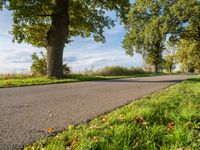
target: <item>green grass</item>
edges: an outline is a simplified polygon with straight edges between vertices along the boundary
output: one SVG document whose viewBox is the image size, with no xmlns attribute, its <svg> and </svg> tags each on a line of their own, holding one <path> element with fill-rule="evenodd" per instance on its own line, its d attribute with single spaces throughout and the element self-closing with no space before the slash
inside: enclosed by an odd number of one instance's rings
<svg viewBox="0 0 200 150">
<path fill-rule="evenodd" d="M 16 87 L 20 86 L 37 85 L 50 84 L 61 83 L 68 83 L 73 82 L 88 81 L 103 80 L 108 79 L 112 79 L 125 78 L 134 77 L 149 76 L 162 75 L 162 73 L 157 74 L 151 73 L 144 73 L 142 74 L 138 74 L 126 76 L 104 76 L 86 75 L 78 75 L 80 74 L 69 75 L 63 79 L 50 79 L 44 76 L 39 77 L 35 77 L 28 75 L 18 74 L 14 74 L 0 75 L 0 88 L 9 87 Z"/>
<path fill-rule="evenodd" d="M 67 130 L 52 137 L 40 140 L 25 148 L 27 150 L 40 150 L 43 148 L 46 150 L 64 150 L 68 149 L 87 150 L 145 150 L 198 150 L 200 146 L 200 75 L 198 77 L 188 80 L 143 98 L 128 105 L 124 106 L 109 113 L 98 117 L 87 123 L 79 125 L 75 127 L 71 125 Z"/>
</svg>

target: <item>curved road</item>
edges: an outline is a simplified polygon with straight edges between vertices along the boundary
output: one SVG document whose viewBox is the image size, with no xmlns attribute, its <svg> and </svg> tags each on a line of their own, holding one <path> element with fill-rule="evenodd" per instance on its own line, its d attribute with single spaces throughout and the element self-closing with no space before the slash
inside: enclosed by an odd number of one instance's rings
<svg viewBox="0 0 200 150">
<path fill-rule="evenodd" d="M 0 89 L 0 150 L 9 150 L 22 148 L 24 144 L 30 143 L 37 139 L 47 136 L 47 128 L 51 127 L 55 129 L 55 131 L 60 131 L 66 128 L 70 124 L 76 124 L 87 121 L 94 117 L 121 106 L 141 97 L 148 94 L 191 77 L 191 75 L 171 75 L 167 76 L 145 77 L 136 78 L 99 81 L 59 84 L 23 87 L 13 88 L 8 88 Z"/>
</svg>

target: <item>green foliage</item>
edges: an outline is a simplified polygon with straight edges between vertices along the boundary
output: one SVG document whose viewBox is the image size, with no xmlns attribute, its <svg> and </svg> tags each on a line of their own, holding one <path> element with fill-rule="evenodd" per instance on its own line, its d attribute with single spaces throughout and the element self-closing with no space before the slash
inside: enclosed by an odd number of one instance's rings
<svg viewBox="0 0 200 150">
<path fill-rule="evenodd" d="M 162 66 L 164 70 L 165 69 L 168 71 L 166 72 L 172 73 L 173 69 L 175 69 L 176 65 L 176 49 L 177 48 L 173 47 L 168 46 L 168 47 L 165 51 L 165 53 L 163 62 Z"/>
<path fill-rule="evenodd" d="M 31 71 L 33 75 L 46 75 L 47 73 L 47 58 L 45 54 L 41 51 L 40 53 L 41 55 L 41 57 L 40 57 L 35 53 L 32 54 L 32 58 L 33 62 L 31 66 Z"/>
<path fill-rule="evenodd" d="M 167 26 L 165 23 L 165 18 L 162 16 L 166 13 L 162 6 L 166 3 L 160 1 L 156 1 L 136 0 L 134 4 L 133 4 L 129 13 L 129 17 L 126 26 L 127 33 L 123 42 L 123 47 L 126 51 L 126 53 L 130 55 L 134 55 L 134 52 L 143 54 L 143 55 L 145 59 L 148 64 L 160 64 L 162 60 L 162 53 L 164 49 L 164 43 L 166 36 L 165 36 L 167 32 Z"/>
<path fill-rule="evenodd" d="M 184 71 L 186 72 L 191 71 L 193 72 L 194 70 L 195 69 L 199 71 L 200 71 L 200 43 L 198 43 L 194 41 L 185 40 L 181 40 L 179 43 L 178 48 L 179 49 L 176 56 L 179 63 L 181 63 L 182 66 Z"/>
<path fill-rule="evenodd" d="M 198 77 L 185 81 L 179 84 L 143 98 L 138 101 L 135 101 L 128 105 L 96 118 L 87 123 L 79 125 L 71 130 L 68 130 L 58 134 L 54 137 L 52 137 L 38 141 L 27 147 L 25 147 L 26 150 L 31 149 L 38 150 L 43 148 L 47 150 L 60 149 L 67 149 L 88 150 L 95 149 L 104 150 L 111 149 L 120 150 L 124 149 L 129 150 L 134 149 L 143 150 L 141 149 L 155 150 L 159 149 L 164 150 L 187 149 L 197 150 L 200 146 L 199 140 L 200 136 L 199 132 L 200 126 L 199 104 L 200 102 L 200 77 Z"/>
<path fill-rule="evenodd" d="M 106 11 L 116 11 L 116 14 L 122 18 L 122 21 L 125 21 L 126 15 L 129 9 L 129 5 L 130 5 L 128 0 L 103 1 L 83 0 L 70 0 L 69 9 L 68 14 L 69 12 L 69 21 L 70 23 L 68 29 L 69 33 L 66 37 L 66 43 L 69 43 L 71 38 L 75 36 L 88 37 L 93 36 L 95 41 L 100 41 L 105 42 L 105 38 L 103 34 L 105 28 L 110 28 L 114 25 L 114 21 L 106 13 Z M 7 8 L 13 11 L 13 19 L 14 23 L 12 32 L 14 36 L 14 40 L 20 43 L 23 41 L 31 44 L 38 47 L 47 47 L 47 40 L 48 32 L 50 29 L 52 17 L 55 7 L 55 0 L 36 0 L 32 1 L 22 0 L 7 0 Z"/>
<path fill-rule="evenodd" d="M 135 52 L 143 54 L 144 57 L 147 63 L 151 65 L 154 64 L 161 64 L 163 60 L 162 57 L 163 52 L 165 49 L 168 38 L 165 38 L 168 36 L 170 41 L 175 44 L 178 40 L 183 39 L 187 39 L 195 41 L 199 43 L 200 41 L 200 19 L 199 21 L 200 15 L 200 1 L 196 0 L 186 1 L 188 0 L 180 0 L 176 1 L 172 0 L 160 0 L 156 1 L 146 0 L 136 0 L 134 4 L 132 5 L 128 16 L 128 20 L 126 23 L 126 28 L 127 32 L 125 38 L 123 42 L 123 47 L 126 51 L 126 53 L 132 56 Z"/>
<path fill-rule="evenodd" d="M 133 68 L 135 67 L 130 68 L 119 66 L 109 66 L 111 67 L 106 67 L 102 69 L 98 70 L 95 72 L 93 73 L 97 75 L 108 76 L 117 76 L 128 75 L 141 74 L 145 73 L 143 69 L 141 68 Z"/>
<path fill-rule="evenodd" d="M 174 70 L 172 69 L 175 69 L 175 57 L 176 56 L 172 55 L 169 54 L 165 56 L 164 59 L 163 65 L 163 69 L 164 69 L 168 70 L 166 71 L 170 73 Z"/>
<path fill-rule="evenodd" d="M 1 0 L 0 3 L 0 10 L 2 10 L 5 5 L 6 1 L 7 0 Z"/>
<path fill-rule="evenodd" d="M 198 0 L 189 0 L 191 1 L 184 0 L 180 0 L 176 2 L 169 8 L 169 12 L 167 15 L 169 26 L 170 39 L 172 42 L 176 42 L 178 40 L 183 39 L 187 39 L 191 40 L 200 41 L 200 19 L 199 21 L 200 15 L 200 1 Z"/>
</svg>

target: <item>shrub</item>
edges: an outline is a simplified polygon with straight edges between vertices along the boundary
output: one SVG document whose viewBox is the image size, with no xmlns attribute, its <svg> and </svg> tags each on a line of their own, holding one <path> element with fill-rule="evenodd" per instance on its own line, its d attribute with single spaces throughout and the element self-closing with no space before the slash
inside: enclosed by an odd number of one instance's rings
<svg viewBox="0 0 200 150">
<path fill-rule="evenodd" d="M 94 74 L 98 75 L 107 76 L 117 76 L 126 75 L 130 75 L 144 73 L 144 70 L 141 68 L 137 68 L 131 67 L 131 68 L 119 66 L 112 66 L 110 67 L 106 67 L 102 69 L 96 71 Z"/>
<path fill-rule="evenodd" d="M 68 66 L 66 65 L 68 64 L 63 64 L 63 71 L 64 75 L 66 75 L 70 74 L 71 70 L 72 69 Z"/>
<path fill-rule="evenodd" d="M 32 57 L 33 63 L 31 66 L 31 71 L 33 75 L 46 75 L 47 69 L 47 58 L 45 54 L 41 51 L 41 53 L 40 51 L 41 57 L 40 57 L 35 53 L 33 53 L 31 57 Z"/>
</svg>

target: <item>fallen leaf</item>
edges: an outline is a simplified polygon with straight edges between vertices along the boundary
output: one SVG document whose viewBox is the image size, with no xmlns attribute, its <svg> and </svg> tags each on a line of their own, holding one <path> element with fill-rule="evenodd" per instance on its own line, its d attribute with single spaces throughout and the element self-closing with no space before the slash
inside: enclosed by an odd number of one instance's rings
<svg viewBox="0 0 200 150">
<path fill-rule="evenodd" d="M 119 120 L 122 121 L 124 120 L 124 115 L 122 113 L 119 117 Z"/>
<path fill-rule="evenodd" d="M 174 128 L 175 124 L 174 122 L 170 122 L 167 124 L 166 131 L 170 131 Z"/>
<path fill-rule="evenodd" d="M 106 123 L 105 122 L 108 120 L 106 118 L 102 118 L 102 122 Z"/>
<path fill-rule="evenodd" d="M 100 139 L 100 137 L 96 136 L 95 136 L 91 139 L 95 142 L 98 142 Z"/>
<path fill-rule="evenodd" d="M 73 130 L 75 126 L 73 125 L 69 125 L 68 128 L 69 131 L 72 131 Z"/>
<path fill-rule="evenodd" d="M 52 133 L 54 130 L 54 128 L 51 128 L 51 127 L 47 129 L 48 134 L 49 133 Z"/>
<path fill-rule="evenodd" d="M 27 150 L 31 150 L 32 149 L 30 145 L 27 147 Z"/>
<path fill-rule="evenodd" d="M 139 115 L 138 115 L 134 117 L 135 121 L 140 124 L 144 122 L 145 121 L 143 117 Z"/>
<path fill-rule="evenodd" d="M 71 146 L 74 147 L 76 146 L 78 142 L 77 138 L 74 138 L 72 142 Z"/>
</svg>

